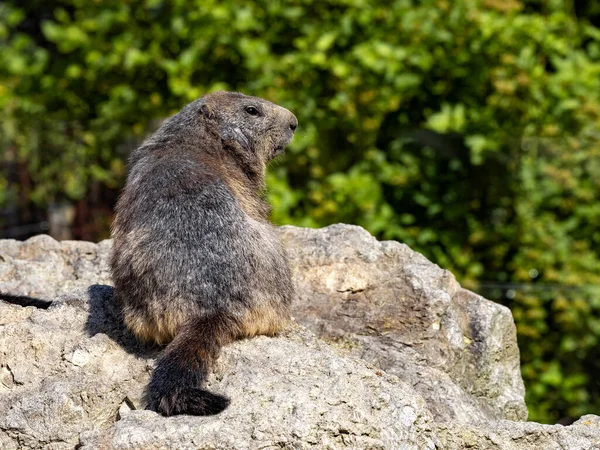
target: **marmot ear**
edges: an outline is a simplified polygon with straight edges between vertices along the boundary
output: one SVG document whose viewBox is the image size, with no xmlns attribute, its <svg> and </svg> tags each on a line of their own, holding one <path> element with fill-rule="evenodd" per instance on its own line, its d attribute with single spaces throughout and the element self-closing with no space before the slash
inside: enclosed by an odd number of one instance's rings
<svg viewBox="0 0 600 450">
<path fill-rule="evenodd" d="M 211 119 L 213 118 L 213 114 L 210 108 L 207 104 L 202 104 L 200 110 L 203 115 L 209 119 Z"/>
</svg>

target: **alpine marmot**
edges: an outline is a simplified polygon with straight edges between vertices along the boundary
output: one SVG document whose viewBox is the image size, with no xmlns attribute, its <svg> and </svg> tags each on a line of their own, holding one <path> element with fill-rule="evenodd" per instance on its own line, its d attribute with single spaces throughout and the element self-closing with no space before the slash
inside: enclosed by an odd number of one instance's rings
<svg viewBox="0 0 600 450">
<path fill-rule="evenodd" d="M 188 414 L 203 415 L 219 413 L 229 405 L 228 398 L 203 390 L 202 385 L 222 347 L 236 339 L 276 334 L 288 321 L 293 289 L 288 263 L 277 233 L 268 220 L 269 206 L 264 199 L 266 166 L 275 157 L 281 154 L 292 138 L 298 122 L 290 111 L 265 100 L 231 92 L 214 92 L 194 101 L 163 124 L 160 129 L 132 153 L 126 186 L 116 206 L 116 215 L 112 231 L 114 242 L 111 265 L 115 289 L 115 298 L 125 324 L 141 341 L 167 345 L 157 363 L 146 392 L 148 408 L 165 415 Z"/>
</svg>

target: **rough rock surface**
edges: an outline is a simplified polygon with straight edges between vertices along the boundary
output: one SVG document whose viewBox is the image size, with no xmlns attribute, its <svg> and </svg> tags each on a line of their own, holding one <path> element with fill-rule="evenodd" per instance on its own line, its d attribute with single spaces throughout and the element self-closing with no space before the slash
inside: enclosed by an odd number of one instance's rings
<svg viewBox="0 0 600 450">
<path fill-rule="evenodd" d="M 86 288 L 92 284 L 111 284 L 110 272 L 108 262 L 112 244 L 111 240 L 105 240 L 97 244 L 83 241 L 65 241 L 59 242 L 46 235 L 39 235 L 23 242 L 14 240 L 0 240 L 0 292 L 9 294 L 36 297 L 50 300 L 77 288 Z"/>
<path fill-rule="evenodd" d="M 231 449 L 269 448 L 528 449 L 600 449 L 600 418 L 588 415 L 568 427 L 509 421 L 525 417 L 514 325 L 508 310 L 460 288 L 453 277 L 402 244 L 377 241 L 359 227 L 339 225 L 317 230 L 283 227 L 282 235 L 289 248 L 294 277 L 299 293 L 294 312 L 299 321 L 333 344 L 332 348 L 298 325 L 277 339 L 262 337 L 225 347 L 208 388 L 232 397 L 232 406 L 219 416 L 164 418 L 143 409 L 142 395 L 158 349 L 140 347 L 121 326 L 111 306 L 112 292 L 107 263 L 111 243 L 57 242 L 44 235 L 23 242 L 0 240 L 0 292 L 56 300 L 48 310 L 0 303 L 0 449 L 59 449 L 208 448 Z"/>
<path fill-rule="evenodd" d="M 336 225 L 318 230 L 284 227 L 282 231 L 289 252 L 299 299 L 294 305 L 294 316 L 303 324 L 323 338 L 342 340 L 364 359 L 410 383 L 424 397 L 437 420 L 456 420 L 466 423 L 476 423 L 493 419 L 527 420 L 515 327 L 510 310 L 462 288 L 451 273 L 438 267 L 405 245 L 392 241 L 379 242 L 366 231 L 358 226 Z"/>
<path fill-rule="evenodd" d="M 287 246 L 298 295 L 293 314 L 298 321 L 320 336 L 349 348 L 356 355 L 409 383 L 424 397 L 437 420 L 457 420 L 468 424 L 493 419 L 525 420 L 527 416 L 514 322 L 508 309 L 461 288 L 451 273 L 441 269 L 404 245 L 393 241 L 379 242 L 362 228 L 348 225 L 336 225 L 317 230 L 283 226 L 282 237 Z M 52 299 L 75 288 L 85 288 L 92 284 L 110 284 L 108 261 L 111 245 L 110 240 L 96 244 L 74 241 L 57 242 L 46 236 L 38 236 L 23 243 L 7 240 L 2 242 L 1 253 L 4 263 L 0 265 L 0 292 Z"/>
<path fill-rule="evenodd" d="M 505 421 L 492 422 L 477 427 L 463 424 L 454 423 L 438 424 L 436 428 L 437 434 L 440 440 L 440 449 L 449 450 L 462 450 L 466 449 L 479 450 L 523 450 L 527 449 L 552 450 L 600 450 L 600 417 L 592 415 L 586 415 L 568 427 L 560 425 L 543 425 L 531 422 L 519 422 Z"/>
<path fill-rule="evenodd" d="M 371 370 L 361 361 L 343 357 L 298 324 L 278 339 L 262 337 L 228 346 L 223 352 L 215 376 L 207 383 L 208 388 L 230 396 L 233 404 L 221 415 L 203 418 L 188 416 L 166 419 L 150 411 L 131 411 L 143 406 L 141 400 L 143 389 L 148 380 L 156 350 L 140 348 L 121 327 L 112 308 L 112 287 L 95 285 L 87 290 L 76 291 L 56 302 L 47 310 L 23 309 L 18 306 L 0 304 L 0 313 L 4 323 L 0 340 L 2 366 L 5 370 L 0 411 L 1 448 L 51 449 L 71 449 L 79 444 L 88 449 L 105 448 L 232 448 L 336 448 L 340 447 L 434 449 L 436 443 L 432 427 L 432 418 L 423 400 L 408 386 L 393 376 Z"/>
</svg>

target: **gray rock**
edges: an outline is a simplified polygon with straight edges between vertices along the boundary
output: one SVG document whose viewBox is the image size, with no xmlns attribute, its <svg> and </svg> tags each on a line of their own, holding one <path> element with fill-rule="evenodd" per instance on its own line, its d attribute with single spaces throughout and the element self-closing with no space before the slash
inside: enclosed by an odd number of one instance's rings
<svg viewBox="0 0 600 450">
<path fill-rule="evenodd" d="M 167 419 L 149 411 L 138 411 L 156 350 L 140 348 L 121 327 L 112 307 L 112 287 L 93 286 L 64 297 L 47 310 L 24 308 L 0 303 L 0 314 L 5 320 L 0 338 L 1 364 L 7 371 L 0 396 L 0 426 L 3 448 L 44 449 L 71 449 L 79 443 L 87 449 L 104 448 L 126 449 L 141 448 L 227 448 L 231 449 L 284 448 L 378 448 L 435 449 L 432 417 L 423 400 L 408 386 L 393 376 L 372 370 L 359 360 L 343 357 L 308 331 L 296 325 L 277 339 L 264 337 L 235 343 L 224 350 L 215 373 L 208 383 L 208 388 L 229 395 L 233 402 L 224 413 L 208 418 L 185 416 Z"/>
<path fill-rule="evenodd" d="M 508 309 L 461 288 L 452 274 L 440 268 L 406 246 L 396 242 L 379 242 L 362 228 L 348 225 L 334 225 L 320 230 L 282 227 L 282 238 L 287 245 L 298 296 L 293 312 L 298 321 L 323 338 L 351 349 L 354 354 L 409 383 L 425 398 L 436 420 L 470 423 L 500 419 L 525 420 L 527 416 L 514 322 Z M 0 242 L 0 254 L 4 260 L 0 267 L 0 291 L 49 299 L 75 288 L 84 288 L 92 284 L 110 284 L 108 261 L 111 241 L 104 241 L 96 245 L 88 242 L 72 241 L 57 242 L 47 236 L 39 236 L 22 243 L 10 240 Z"/>
<path fill-rule="evenodd" d="M 151 365 L 129 336 L 116 333 L 115 328 L 102 325 L 119 322 L 112 315 L 112 309 L 103 307 L 113 291 L 109 286 L 84 290 L 52 305 L 49 310 L 38 310 L 32 307 L 23 308 L 0 302 L 0 315 L 3 323 L 0 327 L 0 365 L 5 372 L 0 389 L 0 429 L 19 448 L 33 449 L 44 448 L 53 449 L 74 448 L 81 430 L 104 428 L 114 423 L 119 405 L 125 400 L 140 405 L 142 391 L 149 378 Z"/>
<path fill-rule="evenodd" d="M 359 227 L 339 225 L 317 230 L 283 227 L 281 233 L 288 246 L 299 297 L 294 312 L 298 320 L 332 345 L 328 345 L 297 324 L 279 338 L 260 337 L 226 346 L 207 387 L 232 397 L 232 405 L 220 416 L 164 418 L 143 409 L 142 395 L 158 350 L 139 346 L 123 328 L 111 305 L 112 293 L 107 262 L 111 243 L 57 242 L 43 235 L 24 242 L 0 240 L 0 292 L 56 300 L 48 310 L 0 303 L 0 449 L 153 449 L 190 448 L 207 449 L 302 448 L 407 449 L 600 449 L 600 417 L 587 415 L 568 427 L 509 421 L 526 418 L 514 324 L 508 310 L 459 287 L 454 277 L 400 243 L 378 242 Z"/>
<path fill-rule="evenodd" d="M 53 299 L 76 288 L 85 288 L 92 284 L 111 284 L 108 264 L 108 260 L 112 242 L 108 239 L 97 244 L 83 241 L 66 241 L 58 242 L 49 236 L 45 235 L 40 235 L 23 242 L 14 240 L 0 240 L 0 292 L 9 294 L 36 297 L 43 299 Z"/>
<path fill-rule="evenodd" d="M 460 287 L 453 275 L 435 265 L 403 244 L 391 241 L 379 242 L 362 228 L 348 225 L 335 225 L 318 230 L 283 227 L 282 235 L 289 251 L 299 299 L 294 304 L 294 316 L 303 324 L 323 338 L 344 343 L 362 358 L 409 383 L 425 398 L 436 419 L 442 421 L 454 420 L 469 423 L 500 419 L 527 420 L 515 326 L 509 310 Z"/>
<path fill-rule="evenodd" d="M 504 421 L 493 422 L 475 427 L 470 425 L 453 423 L 437 425 L 436 430 L 441 443 L 441 448 L 448 450 L 462 450 L 466 448 L 474 450 L 527 450 L 531 449 L 550 450 L 600 450 L 600 417 L 588 415 L 583 417 L 572 425 L 567 427 L 560 425 L 543 425 L 535 423 Z"/>
</svg>

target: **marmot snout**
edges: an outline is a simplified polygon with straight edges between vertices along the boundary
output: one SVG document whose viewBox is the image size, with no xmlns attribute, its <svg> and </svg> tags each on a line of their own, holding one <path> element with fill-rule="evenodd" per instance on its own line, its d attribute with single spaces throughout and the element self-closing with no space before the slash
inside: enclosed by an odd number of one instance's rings
<svg viewBox="0 0 600 450">
<path fill-rule="evenodd" d="M 111 264 L 117 302 L 127 327 L 142 341 L 168 344 L 155 369 L 146 393 L 149 408 L 166 415 L 181 414 L 214 414 L 224 409 L 229 402 L 228 398 L 202 390 L 202 384 L 222 346 L 236 339 L 262 334 L 274 335 L 288 322 L 293 289 L 286 257 L 274 228 L 267 220 L 269 208 L 263 197 L 266 165 L 290 143 L 297 125 L 297 118 L 286 109 L 262 99 L 232 92 L 216 92 L 196 100 L 170 119 L 132 155 L 127 183 L 117 204 L 113 233 L 114 244 Z"/>
</svg>

